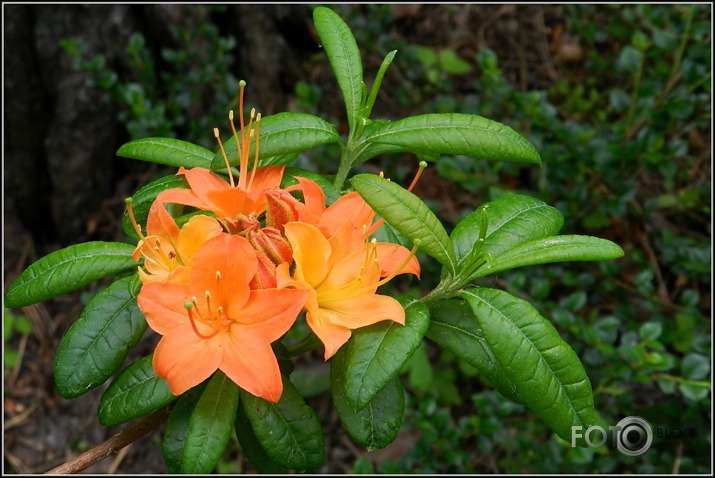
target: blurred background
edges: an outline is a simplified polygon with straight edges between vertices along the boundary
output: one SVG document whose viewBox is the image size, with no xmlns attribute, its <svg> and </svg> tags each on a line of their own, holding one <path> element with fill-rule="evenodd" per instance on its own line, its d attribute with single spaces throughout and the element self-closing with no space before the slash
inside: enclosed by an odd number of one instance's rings
<svg viewBox="0 0 715 478">
<path fill-rule="evenodd" d="M 299 366 L 292 377 L 323 421 L 328 455 L 320 473 L 709 473 L 711 469 L 711 215 L 712 4 L 670 5 L 507 5 L 340 4 L 332 6 L 352 29 L 361 50 L 368 86 L 388 51 L 398 49 L 373 111 L 373 118 L 397 119 L 418 113 L 474 113 L 509 125 L 532 142 L 543 157 L 543 167 L 444 156 L 428 168 L 415 190 L 449 228 L 479 205 L 510 193 L 531 195 L 559 209 L 566 216 L 562 233 L 595 235 L 619 243 L 626 256 L 617 261 L 552 264 L 501 273 L 484 283 L 529 300 L 554 326 L 579 355 L 592 382 L 596 407 L 610 426 L 627 416 L 642 416 L 661 432 L 650 451 L 639 457 L 623 456 L 612 447 L 575 449 L 555 436 L 534 414 L 484 386 L 470 366 L 427 341 L 403 370 L 407 404 L 402 430 L 393 445 L 370 452 L 353 444 L 341 427 L 329 400 L 327 370 L 318 354 Z M 287 111 L 316 114 L 348 131 L 341 96 L 313 26 L 310 5 L 34 5 L 4 4 L 4 286 L 42 255 L 77 242 L 127 240 L 120 226 L 125 198 L 152 179 L 175 172 L 162 166 L 116 157 L 117 148 L 131 139 L 153 136 L 175 137 L 214 149 L 213 126 L 228 132 L 227 111 L 236 108 L 237 81 L 247 80 L 246 103 L 266 115 Z M 100 284 L 20 310 L 4 310 L 4 472 L 41 474 L 118 432 L 99 425 L 95 408 L 106 385 L 72 401 L 61 398 L 54 387 L 52 368 L 59 339 Z M 89 469 L 90 473 L 165 473 L 158 434 L 154 433 Z M 418 167 L 414 155 L 402 154 L 377 158 L 352 171 L 380 171 L 405 185 Z M 301 154 L 296 165 L 326 174 L 335 173 L 340 150 L 331 144 Z M 235 441 L 216 469 L 221 473 L 252 472 Z M 440 272 L 434 263 L 423 262 L 423 281 L 406 285 L 416 294 L 435 285 Z M 157 336 L 148 332 L 129 360 L 152 352 Z"/>
</svg>

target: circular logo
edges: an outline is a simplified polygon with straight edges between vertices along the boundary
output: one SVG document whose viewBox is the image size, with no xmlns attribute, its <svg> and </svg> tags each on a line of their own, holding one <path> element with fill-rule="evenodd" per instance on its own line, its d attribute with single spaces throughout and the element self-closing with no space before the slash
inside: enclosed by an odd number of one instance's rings
<svg viewBox="0 0 715 478">
<path fill-rule="evenodd" d="M 618 423 L 616 438 L 617 449 L 623 454 L 629 456 L 639 456 L 645 453 L 651 447 L 653 440 L 653 433 L 651 425 L 644 418 L 633 416 L 622 418 Z"/>
</svg>

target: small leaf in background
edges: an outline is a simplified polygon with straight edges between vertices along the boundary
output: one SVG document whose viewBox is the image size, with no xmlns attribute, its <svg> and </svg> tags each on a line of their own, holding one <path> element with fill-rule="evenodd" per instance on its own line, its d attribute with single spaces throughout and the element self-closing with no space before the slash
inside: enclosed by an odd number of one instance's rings
<svg viewBox="0 0 715 478">
<path fill-rule="evenodd" d="M 131 141 L 122 145 L 117 152 L 118 156 L 177 167 L 183 166 L 188 169 L 196 167 L 209 168 L 214 156 L 213 152 L 200 146 L 181 140 L 159 137 L 144 138 Z"/>
<path fill-rule="evenodd" d="M 651 341 L 657 340 L 660 336 L 663 330 L 663 325 L 659 322 L 647 322 L 640 327 L 639 332 L 641 340 L 646 342 Z"/>
<path fill-rule="evenodd" d="M 691 380 L 701 380 L 707 377 L 711 369 L 711 360 L 706 356 L 696 353 L 690 353 L 685 356 L 681 364 L 681 370 L 684 378 Z"/>
<path fill-rule="evenodd" d="M 197 402 L 189 420 L 189 426 L 183 451 L 182 473 L 193 474 L 207 474 L 214 470 L 226 447 L 233 432 L 235 418 L 239 400 L 239 387 L 221 371 L 217 371 L 210 380 Z"/>
<path fill-rule="evenodd" d="M 441 223 L 434 214 L 420 198 L 393 182 L 375 175 L 367 174 L 360 174 L 353 177 L 350 182 L 364 200 L 388 223 L 418 246 L 421 251 L 433 257 L 441 263 L 453 274 L 456 270 L 456 260 L 450 239 Z"/>
<path fill-rule="evenodd" d="M 166 380 L 156 375 L 152 366 L 152 354 L 136 361 L 121 372 L 109 386 L 102 396 L 98 408 L 99 422 L 106 426 L 113 426 L 121 424 L 135 418 L 147 415 L 172 402 L 175 398 Z"/>
<path fill-rule="evenodd" d="M 10 285 L 5 297 L 5 307 L 19 308 L 49 299 L 84 286 L 99 279 L 138 266 L 131 256 L 135 247 L 125 243 L 95 241 L 77 244 L 61 249 L 39 259 L 22 272 L 18 278 Z"/>
<path fill-rule="evenodd" d="M 85 393 L 103 383 L 122 365 L 130 350 L 136 346 L 147 327 L 146 319 L 138 307 L 136 300 L 139 283 L 136 275 L 132 274 L 115 281 L 92 298 L 82 312 L 81 316 L 64 335 L 58 349 L 54 370 L 55 382 L 61 395 L 66 398 L 74 398 Z"/>
</svg>

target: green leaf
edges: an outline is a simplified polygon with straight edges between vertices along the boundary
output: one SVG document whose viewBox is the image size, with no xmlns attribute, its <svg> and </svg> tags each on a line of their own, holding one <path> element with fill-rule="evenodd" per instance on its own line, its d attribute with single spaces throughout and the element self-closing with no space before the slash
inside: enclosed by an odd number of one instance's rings
<svg viewBox="0 0 715 478">
<path fill-rule="evenodd" d="M 623 250 L 613 242 L 592 236 L 570 235 L 560 235 L 537 240 L 525 243 L 513 248 L 494 258 L 488 266 L 478 271 L 472 278 L 494 273 L 509 269 L 531 265 L 567 261 L 592 261 L 616 259 L 623 256 Z"/>
<path fill-rule="evenodd" d="M 314 115 L 299 113 L 285 112 L 264 117 L 260 120 L 259 143 L 259 160 L 266 160 L 264 164 L 279 164 L 283 161 L 290 158 L 285 156 L 312 148 L 317 146 L 341 141 L 340 137 L 333 125 Z M 238 155 L 236 142 L 233 136 L 223 143 L 226 154 L 232 166 L 238 166 Z M 212 152 L 211 171 L 225 171 L 225 162 L 220 149 L 214 156 Z M 253 164 L 255 152 L 255 142 L 252 142 L 249 154 L 249 165 Z M 284 159 L 267 160 L 275 157 L 281 157 Z"/>
<path fill-rule="evenodd" d="M 711 361 L 707 356 L 696 353 L 690 353 L 685 356 L 681 364 L 681 370 L 684 378 L 691 380 L 701 380 L 707 377 L 710 372 L 711 366 Z"/>
<path fill-rule="evenodd" d="M 172 166 L 189 168 L 200 167 L 208 168 L 214 156 L 213 152 L 200 146 L 181 140 L 159 137 L 151 137 L 134 140 L 122 145 L 117 152 L 118 156 Z"/>
<path fill-rule="evenodd" d="M 506 125 L 475 115 L 452 113 L 448 114 L 428 114 L 409 117 L 393 122 L 373 122 L 366 127 L 363 137 L 363 142 L 393 145 L 399 149 L 392 151 L 418 152 L 440 154 L 463 155 L 486 160 L 519 162 L 541 164 L 540 156 L 534 146 L 522 136 Z"/>
<path fill-rule="evenodd" d="M 577 355 L 559 335 L 550 322 L 543 318 L 531 304 L 500 290 L 480 288 L 464 290 L 461 294 L 469 303 L 480 326 L 485 339 L 495 358 L 501 366 L 510 382 L 515 385 L 515 393 L 524 400 L 525 404 L 544 420 L 549 427 L 564 440 L 571 441 L 572 426 L 581 426 L 586 429 L 595 423 L 596 418 L 590 381 Z"/>
<path fill-rule="evenodd" d="M 273 460 L 262 447 L 252 428 L 247 416 L 241 405 L 237 410 L 235 425 L 236 435 L 242 450 L 247 459 L 259 473 L 280 474 L 286 474 L 287 468 Z"/>
<path fill-rule="evenodd" d="M 239 397 L 239 387 L 220 370 L 211 378 L 196 405 L 191 415 L 188 432 L 183 452 L 182 472 L 188 474 L 208 474 L 215 468 L 225 449 L 232 434 Z"/>
<path fill-rule="evenodd" d="M 309 170 L 302 169 L 300 168 L 288 167 L 285 171 L 281 187 L 284 188 L 298 183 L 298 181 L 294 179 L 296 176 L 306 178 L 311 180 L 318 184 L 323 191 L 325 198 L 326 204 L 331 204 L 341 197 L 342 195 L 333 185 L 331 180 L 322 175 Z"/>
<path fill-rule="evenodd" d="M 369 95 L 365 105 L 362 110 L 361 114 L 361 118 L 367 120 L 371 113 L 384 76 L 388 68 L 392 62 L 398 50 L 393 50 L 387 54 L 380 67 L 373 83 L 371 87 Z"/>
<path fill-rule="evenodd" d="M 136 301 L 139 284 L 136 274 L 132 274 L 115 281 L 92 298 L 82 312 L 81 316 L 64 335 L 58 349 L 54 370 L 55 382 L 60 393 L 65 398 L 74 398 L 81 395 L 103 383 L 122 365 L 130 350 L 136 346 L 147 327 L 147 322 Z"/>
<path fill-rule="evenodd" d="M 311 408 L 306 404 L 303 398 L 287 377 L 283 376 L 283 393 L 278 403 L 272 403 L 241 390 L 241 399 L 245 413 L 259 442 L 268 455 L 275 461 L 283 466 L 303 472 L 313 470 L 325 461 L 324 445 L 321 424 Z"/>
<path fill-rule="evenodd" d="M 330 9 L 323 7 L 318 7 L 313 11 L 314 25 L 327 55 L 345 101 L 347 115 L 350 131 L 353 131 L 358 120 L 363 100 L 363 73 L 361 56 L 355 39 L 350 29 L 340 17 Z"/>
<path fill-rule="evenodd" d="M 440 300 L 430 307 L 430 324 L 426 336 L 445 349 L 450 351 L 477 369 L 480 374 L 490 385 L 504 396 L 517 403 L 524 404 L 523 399 L 519 397 L 515 384 L 510 381 L 502 367 L 495 357 L 485 339 L 480 326 L 469 304 L 464 301 L 456 299 Z"/>
<path fill-rule="evenodd" d="M 135 362 L 123 370 L 113 381 L 102 396 L 98 408 L 99 422 L 106 426 L 115 426 L 126 422 L 132 419 L 149 414 L 170 403 L 176 398 L 172 392 L 167 381 L 157 376 L 152 367 L 152 361 L 153 355 L 149 355 Z"/>
<path fill-rule="evenodd" d="M 189 425 L 192 414 L 200 397 L 205 389 L 206 384 L 205 382 L 187 391 L 181 396 L 169 414 L 163 435 L 161 446 L 163 458 L 170 474 L 182 474 L 183 464 L 184 449 L 189 429 Z"/>
<path fill-rule="evenodd" d="M 396 438 L 402 421 L 404 410 L 404 394 L 400 377 L 395 375 L 372 400 L 368 402 L 364 408 L 358 412 L 354 411 L 345 394 L 346 386 L 352 379 L 347 370 L 346 351 L 342 348 L 331 360 L 331 392 L 334 405 L 342 423 L 353 441 L 369 450 L 385 447 Z"/>
<path fill-rule="evenodd" d="M 558 210 L 537 199 L 522 195 L 506 195 L 486 204 L 488 225 L 482 252 L 496 256 L 523 243 L 557 234 L 563 225 L 563 216 Z M 452 231 L 451 238 L 457 258 L 461 262 L 468 256 L 480 234 L 480 224 L 482 220 L 482 207 L 461 219 Z"/>
<path fill-rule="evenodd" d="M 5 308 L 21 308 L 79 288 L 99 279 L 139 265 L 131 257 L 135 247 L 124 243 L 95 241 L 78 244 L 53 252 L 30 265 L 10 286 L 5 296 Z"/>
<path fill-rule="evenodd" d="M 159 193 L 165 190 L 173 188 L 187 188 L 188 186 L 183 176 L 170 175 L 160 178 L 150 182 L 136 192 L 132 197 L 132 207 L 135 218 L 138 224 L 142 225 L 146 225 L 147 220 L 150 208 Z M 132 225 L 128 214 L 125 208 L 125 213 L 122 219 L 122 228 L 127 235 L 136 239 L 140 239 Z"/>
<path fill-rule="evenodd" d="M 374 398 L 399 372 L 421 343 L 429 323 L 429 311 L 423 303 L 414 301 L 405 306 L 409 299 L 400 299 L 401 304 L 405 309 L 405 326 L 388 319 L 354 331 L 347 345 L 346 364 L 346 376 L 351 378 L 345 382 L 345 395 L 352 408 L 357 411 L 363 410 Z"/>
<path fill-rule="evenodd" d="M 456 270 L 456 260 L 450 239 L 440 221 L 420 198 L 393 182 L 372 174 L 360 174 L 353 177 L 350 181 L 353 187 L 368 204 L 393 227 L 408 238 L 424 252 L 442 263 L 453 275 Z"/>
</svg>

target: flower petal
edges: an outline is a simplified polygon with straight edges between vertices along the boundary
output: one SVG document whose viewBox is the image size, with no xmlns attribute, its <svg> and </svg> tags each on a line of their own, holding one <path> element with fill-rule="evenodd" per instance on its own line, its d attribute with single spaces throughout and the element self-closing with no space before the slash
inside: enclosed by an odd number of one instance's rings
<svg viewBox="0 0 715 478">
<path fill-rule="evenodd" d="M 261 290 L 253 290 L 247 303 L 241 309 L 230 307 L 228 313 L 230 318 L 243 326 L 249 327 L 254 333 L 258 333 L 269 343 L 279 339 L 294 323 L 298 314 L 307 300 L 308 294 L 306 290 L 294 289 L 263 289 Z"/>
<path fill-rule="evenodd" d="M 230 184 L 216 174 L 205 168 L 198 167 L 187 170 L 181 166 L 177 175 L 184 175 L 191 189 L 199 199 L 208 204 L 211 203 L 207 196 L 207 192 L 232 189 Z"/>
<path fill-rule="evenodd" d="M 329 320 L 323 309 L 318 309 L 317 314 L 310 311 L 306 314 L 306 322 L 312 330 L 325 346 L 324 359 L 327 360 L 335 354 L 341 346 L 345 344 L 349 339 L 351 335 L 351 330 L 345 327 L 336 324 Z"/>
<path fill-rule="evenodd" d="M 278 189 L 281 183 L 286 165 L 270 165 L 268 166 L 260 167 L 255 170 L 255 176 L 252 171 L 247 173 L 250 186 L 247 190 L 251 193 L 252 197 L 256 193 L 261 194 L 267 190 Z M 251 176 L 253 176 L 252 181 Z"/>
<path fill-rule="evenodd" d="M 339 225 L 347 221 L 355 228 L 362 232 L 362 225 L 370 227 L 374 218 L 375 213 L 359 195 L 357 192 L 352 192 L 341 197 L 326 209 L 319 222 L 319 227 L 330 235 L 335 233 Z"/>
<path fill-rule="evenodd" d="M 331 248 L 329 242 L 318 228 L 312 225 L 299 222 L 292 222 L 285 225 L 285 234 L 293 249 L 293 256 L 296 266 L 294 277 L 298 280 L 303 280 L 315 287 L 322 282 L 328 271 L 328 260 L 331 255 Z"/>
<path fill-rule="evenodd" d="M 420 265 L 415 255 L 404 265 L 411 252 L 404 247 L 396 244 L 386 243 L 377 243 L 377 251 L 379 263 L 381 271 L 380 276 L 384 277 L 395 274 L 395 275 L 409 273 L 416 275 L 419 279 L 420 273 Z M 397 269 L 402 266 L 402 269 Z"/>
<path fill-rule="evenodd" d="M 403 325 L 405 321 L 405 312 L 399 302 L 392 297 L 374 294 L 368 294 L 361 297 L 327 304 L 321 303 L 321 314 L 324 319 L 329 321 L 333 324 L 351 329 L 363 327 L 385 320 L 392 320 Z"/>
<path fill-rule="evenodd" d="M 191 218 L 180 230 L 176 242 L 176 251 L 179 257 L 185 266 L 192 267 L 194 256 L 200 247 L 208 240 L 219 235 L 223 234 L 223 229 L 220 223 L 213 218 L 205 215 L 198 215 Z"/>
<path fill-rule="evenodd" d="M 227 338 L 222 338 L 223 346 L 223 358 L 219 367 L 229 378 L 246 391 L 271 402 L 278 402 L 283 389 L 280 371 L 277 360 L 269 342 L 264 341 L 260 333 L 255 332 L 246 327 L 236 324 L 230 328 L 230 333 L 226 334 Z"/>
<path fill-rule="evenodd" d="M 166 335 L 176 328 L 187 325 L 189 320 L 187 311 L 184 305 L 191 295 L 187 284 L 151 282 L 143 285 L 137 297 L 138 305 L 145 316 L 150 327 L 156 332 L 162 335 Z"/>
<path fill-rule="evenodd" d="M 178 188 L 173 188 L 165 190 L 158 194 L 155 202 L 162 203 L 160 204 L 170 203 L 190 206 L 202 209 L 211 209 L 205 201 L 201 199 L 192 191 L 188 189 Z"/>
<path fill-rule="evenodd" d="M 176 328 L 160 340 L 155 350 L 153 358 L 153 366 L 156 373 L 167 380 L 174 394 L 179 395 L 202 382 L 217 370 L 223 359 L 222 341 L 220 336 L 228 334 L 224 332 L 211 339 L 202 339 L 197 336 L 189 324 L 182 327 Z"/>
<path fill-rule="evenodd" d="M 210 292 L 214 302 L 214 306 L 222 305 L 230 307 L 241 307 L 248 300 L 250 292 L 248 284 L 256 273 L 258 265 L 255 251 L 244 237 L 233 235 L 222 234 L 205 242 L 195 254 L 190 286 L 192 295 L 198 297 L 204 297 L 206 290 Z M 213 316 L 216 312 L 206 310 L 206 316 Z M 203 304 L 203 300 L 198 303 Z"/>
</svg>

